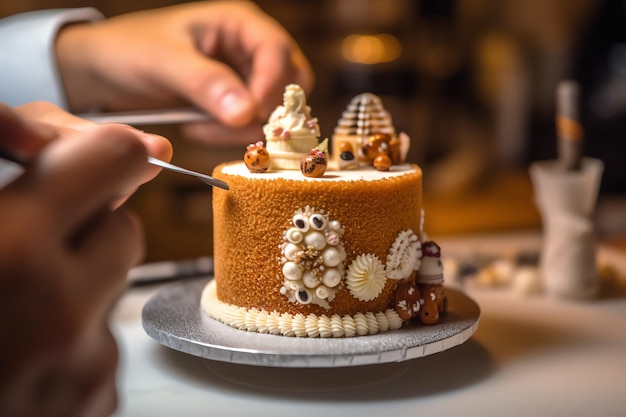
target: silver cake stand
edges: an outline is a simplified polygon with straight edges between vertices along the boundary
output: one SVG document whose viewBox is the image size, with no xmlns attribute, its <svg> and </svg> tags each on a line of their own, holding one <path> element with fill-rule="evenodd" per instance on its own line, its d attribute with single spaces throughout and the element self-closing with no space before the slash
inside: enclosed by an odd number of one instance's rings
<svg viewBox="0 0 626 417">
<path fill-rule="evenodd" d="M 210 279 L 206 277 L 169 284 L 156 293 L 146 304 L 142 311 L 142 324 L 147 334 L 161 344 L 175 350 L 206 359 L 236 364 L 286 368 L 315 368 L 346 367 L 401 362 L 441 352 L 464 343 L 477 329 L 481 310 L 474 301 L 460 291 L 448 289 L 448 311 L 436 325 L 426 326 L 419 324 L 411 324 L 401 329 L 374 335 L 334 339 L 300 338 L 261 334 L 237 330 L 210 318 L 201 311 L 200 296 L 203 288 Z"/>
</svg>

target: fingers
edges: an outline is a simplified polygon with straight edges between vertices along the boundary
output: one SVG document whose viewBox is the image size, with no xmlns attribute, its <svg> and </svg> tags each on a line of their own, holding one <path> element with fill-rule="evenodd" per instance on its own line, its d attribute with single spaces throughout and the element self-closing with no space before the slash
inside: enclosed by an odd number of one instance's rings
<svg viewBox="0 0 626 417">
<path fill-rule="evenodd" d="M 95 123 L 85 119 L 80 118 L 48 102 L 38 101 L 18 106 L 14 108 L 16 114 L 25 119 L 30 120 L 36 120 L 40 123 L 45 124 L 56 131 L 58 137 L 61 129 L 67 129 L 73 131 L 79 130 L 93 126 Z"/>
<path fill-rule="evenodd" d="M 172 144 L 165 137 L 158 135 L 138 131 L 138 137 L 146 148 L 149 155 L 163 161 L 168 162 L 172 159 L 173 151 Z M 161 172 L 161 168 L 150 164 L 149 167 L 145 174 L 142 178 L 141 183 L 148 182 L 157 176 Z"/>
<path fill-rule="evenodd" d="M 267 41 L 251 46 L 255 51 L 254 58 L 248 82 L 249 88 L 253 97 L 259 104 L 259 118 L 264 121 L 274 108 L 282 102 L 282 96 L 285 86 L 292 83 L 299 84 L 307 94 L 312 90 L 314 83 L 314 75 L 308 60 L 292 38 L 286 34 L 282 37 L 278 38 L 272 43 Z"/>
<path fill-rule="evenodd" d="M 21 187 L 37 197 L 44 206 L 50 209 L 54 217 L 59 219 L 57 225 L 61 233 L 71 233 L 92 219 L 96 213 L 107 210 L 109 204 L 117 198 L 131 193 L 140 183 L 148 167 L 146 149 L 136 133 L 120 125 L 99 126 L 54 143 L 42 151 L 36 161 L 25 174 L 12 184 L 15 188 Z"/>
<path fill-rule="evenodd" d="M 108 416 L 117 408 L 116 371 L 119 358 L 118 348 L 114 337 L 105 322 L 101 321 L 86 331 L 84 337 L 76 347 L 77 351 L 72 363 L 72 371 L 76 375 L 77 389 L 77 402 L 79 406 L 75 415 L 94 416 Z"/>
<path fill-rule="evenodd" d="M 29 122 L 21 117 L 7 105 L 0 103 L 0 150 L 13 156 L 25 160 L 29 160 L 55 138 L 55 134 L 54 130 L 45 124 Z"/>
<path fill-rule="evenodd" d="M 32 368 L 34 381 L 20 390 L 26 395 L 18 409 L 23 411 L 28 409 L 29 413 L 10 414 L 15 415 L 101 416 L 110 415 L 117 407 L 117 397 L 115 375 L 118 358 L 118 351 L 116 343 L 104 320 L 90 328 L 85 328 L 79 337 L 63 351 L 48 352 L 33 359 L 39 362 Z"/>
<path fill-rule="evenodd" d="M 224 4 L 217 3 L 206 6 L 207 10 L 200 10 L 192 4 L 180 6 L 174 10 L 182 21 L 188 22 L 181 30 L 180 38 L 168 47 L 151 48 L 151 56 L 157 56 L 158 66 L 150 66 L 149 70 L 143 69 L 152 77 L 154 82 L 165 86 L 216 117 L 219 121 L 232 128 L 242 128 L 254 121 L 263 121 L 280 102 L 285 85 L 291 83 L 298 83 L 308 92 L 313 86 L 313 74 L 310 66 L 304 55 L 290 35 L 274 20 L 265 14 L 253 3 L 239 2 Z"/>
<path fill-rule="evenodd" d="M 280 48 L 265 46 L 258 48 L 249 82 L 250 90 L 255 99 L 259 104 L 259 119 L 263 120 L 281 103 L 285 86 L 292 83 L 299 84 L 307 93 L 312 89 L 314 82 L 313 74 L 308 62 L 300 50 L 295 45 L 292 47 L 287 45 Z"/>
<path fill-rule="evenodd" d="M 215 116 L 218 120 L 227 125 L 236 127 L 246 125 L 256 117 L 256 105 L 250 93 L 240 77 L 227 65 L 221 62 L 207 58 L 194 48 L 189 48 L 178 48 L 167 52 L 159 69 L 160 75 L 156 75 L 173 91 L 177 91 L 197 106 Z"/>
<path fill-rule="evenodd" d="M 48 139 L 45 144 L 49 143 L 52 139 L 61 139 L 72 136 L 78 132 L 92 129 L 98 124 L 69 113 L 50 103 L 44 102 L 33 102 L 25 105 L 16 107 L 13 114 L 17 120 L 21 120 L 24 125 L 27 120 L 37 120 L 36 127 L 47 132 Z M 149 155 L 162 160 L 170 161 L 173 152 L 171 143 L 165 138 L 158 135 L 148 134 L 126 125 L 120 125 L 132 131 L 146 146 Z M 160 172 L 160 168 L 151 166 L 141 182 L 146 182 L 152 179 Z M 18 125 L 21 135 L 16 137 L 27 144 L 30 140 L 23 140 L 23 137 L 33 135 L 24 126 Z M 32 152 L 29 156 L 33 157 L 36 153 Z M 2 114 L 2 107 L 0 107 L 0 118 Z M 7 108 L 6 112 L 13 112 Z M 41 145 L 37 150 L 41 150 Z"/>
<path fill-rule="evenodd" d="M 140 263 L 145 253 L 145 245 L 143 229 L 139 220 L 134 216 L 122 209 L 118 209 L 113 212 L 102 214 L 93 222 L 89 224 L 81 231 L 80 238 L 74 241 L 70 250 L 84 271 L 91 271 L 80 284 L 82 289 L 84 307 L 100 312 L 96 315 L 101 318 L 107 314 L 111 306 L 119 297 L 127 286 L 126 276 L 129 269 Z"/>
<path fill-rule="evenodd" d="M 304 54 L 295 41 L 281 25 L 253 4 L 248 4 L 243 11 L 246 17 L 245 24 L 238 26 L 239 33 L 232 33 L 231 38 L 236 36 L 247 59 L 232 61 L 236 70 L 245 75 L 248 87 L 255 101 L 259 105 L 258 116 L 259 120 L 265 120 L 272 110 L 282 102 L 281 98 L 286 85 L 293 83 L 299 84 L 307 93 L 313 88 L 314 78 L 312 69 Z"/>
</svg>

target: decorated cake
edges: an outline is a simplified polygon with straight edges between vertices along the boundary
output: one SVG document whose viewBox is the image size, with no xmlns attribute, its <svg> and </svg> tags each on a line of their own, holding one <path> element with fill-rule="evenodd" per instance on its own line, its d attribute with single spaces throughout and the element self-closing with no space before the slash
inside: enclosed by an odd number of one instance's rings
<svg viewBox="0 0 626 417">
<path fill-rule="evenodd" d="M 215 277 L 202 291 L 201 307 L 210 317 L 241 330 L 287 336 L 310 337 L 343 337 L 360 336 L 398 329 L 411 320 L 423 325 L 436 324 L 446 308 L 441 251 L 436 243 L 428 240 L 423 230 L 424 214 L 422 207 L 422 170 L 416 165 L 404 162 L 408 148 L 408 135 L 396 135 L 390 116 L 377 96 L 367 93 L 354 98 L 342 114 L 332 138 L 332 151 L 329 156 L 327 140 L 320 140 L 319 128 L 300 86 L 290 85 L 285 88 L 284 103 L 274 111 L 264 129 L 266 140 L 248 146 L 243 160 L 222 164 L 212 174 L 230 185 L 228 191 L 215 188 L 213 196 Z"/>
</svg>

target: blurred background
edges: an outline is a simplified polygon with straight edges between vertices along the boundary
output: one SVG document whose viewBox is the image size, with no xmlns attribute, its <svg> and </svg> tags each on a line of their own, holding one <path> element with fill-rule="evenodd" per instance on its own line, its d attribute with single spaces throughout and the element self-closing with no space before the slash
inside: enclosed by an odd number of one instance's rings
<svg viewBox="0 0 626 417">
<path fill-rule="evenodd" d="M 409 160 L 422 166 L 425 176 L 426 230 L 431 236 L 541 228 L 541 221 L 533 200 L 533 189 L 528 177 L 528 164 L 533 161 L 556 158 L 555 93 L 557 82 L 569 77 L 581 84 L 581 115 L 585 131 L 584 154 L 602 159 L 606 165 L 598 210 L 598 231 L 603 241 L 621 243 L 626 231 L 626 4 L 625 0 L 365 0 L 257 0 L 257 4 L 287 28 L 309 58 L 316 73 L 317 85 L 307 101 L 320 122 L 322 137 L 330 137 L 341 112 L 353 96 L 368 91 L 380 95 L 399 132 L 405 132 L 413 139 Z M 128 204 L 144 218 L 148 240 L 148 261 L 191 258 L 212 253 L 211 190 L 192 178 L 164 172 L 157 179 L 141 188 Z M 183 140 L 176 126 L 153 126 L 144 129 L 172 138 L 175 150 L 173 162 L 208 174 L 221 161 L 241 159 L 245 148 L 206 147 Z M 94 6 L 108 16 L 183 2 L 163 0 L 23 0 L 0 3 L 0 16 L 43 8 Z"/>
</svg>

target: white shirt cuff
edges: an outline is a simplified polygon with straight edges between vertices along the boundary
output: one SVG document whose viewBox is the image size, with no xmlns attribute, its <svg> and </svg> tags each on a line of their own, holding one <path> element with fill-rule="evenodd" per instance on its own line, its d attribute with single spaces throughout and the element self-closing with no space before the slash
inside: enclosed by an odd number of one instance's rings
<svg viewBox="0 0 626 417">
<path fill-rule="evenodd" d="M 100 20 L 104 18 L 103 14 L 93 8 L 78 8 L 76 9 L 56 9 L 44 10 L 20 14 L 5 18 L 0 20 L 0 87 L 0 100 L 11 106 L 19 105 L 38 100 L 47 101 L 67 110 L 68 105 L 62 81 L 59 74 L 55 54 L 55 41 L 58 31 L 65 25 L 70 23 Z"/>
</svg>

